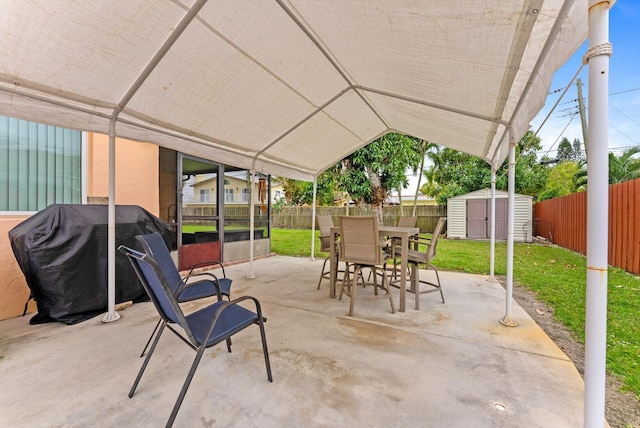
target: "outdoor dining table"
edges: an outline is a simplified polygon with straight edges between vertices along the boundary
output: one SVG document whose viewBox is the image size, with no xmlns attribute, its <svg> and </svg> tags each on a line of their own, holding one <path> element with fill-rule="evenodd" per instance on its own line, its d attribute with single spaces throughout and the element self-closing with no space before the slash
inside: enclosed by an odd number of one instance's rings
<svg viewBox="0 0 640 428">
<path fill-rule="evenodd" d="M 379 233 L 381 237 L 396 238 L 400 239 L 401 255 L 401 263 L 399 287 L 400 291 L 399 308 L 399 312 L 405 312 L 406 308 L 406 285 L 407 279 L 406 275 L 407 269 L 407 254 L 409 246 L 409 237 L 419 234 L 419 228 L 413 227 L 379 226 Z M 338 262 L 335 251 L 335 245 L 331 245 L 330 256 L 330 297 L 335 299 L 336 293 L 337 271 Z M 335 242 L 340 233 L 340 227 L 332 227 L 330 231 L 331 242 Z"/>
</svg>

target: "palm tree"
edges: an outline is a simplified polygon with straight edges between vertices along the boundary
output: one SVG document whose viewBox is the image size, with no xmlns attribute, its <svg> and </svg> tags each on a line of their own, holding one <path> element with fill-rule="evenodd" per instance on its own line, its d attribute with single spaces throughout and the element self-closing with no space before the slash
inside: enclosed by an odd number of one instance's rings
<svg viewBox="0 0 640 428">
<path fill-rule="evenodd" d="M 419 168 L 420 172 L 414 198 L 413 208 L 412 215 L 415 216 L 416 214 L 417 203 L 418 195 L 420 191 L 421 184 L 421 179 L 424 173 L 425 175 L 424 167 L 425 157 L 431 152 L 438 149 L 436 148 L 439 147 L 435 144 L 425 140 L 421 140 L 418 144 L 419 144 L 419 149 L 421 153 L 421 159 Z M 400 200 L 400 206 L 402 203 Z"/>
<path fill-rule="evenodd" d="M 609 184 L 613 184 L 631 180 L 633 179 L 640 178 L 640 158 L 634 156 L 640 153 L 640 146 L 634 146 L 624 151 L 619 157 L 610 151 L 609 156 Z"/>
<path fill-rule="evenodd" d="M 640 152 L 640 146 L 634 146 L 623 152 L 620 156 L 616 156 L 613 152 L 609 152 L 609 184 L 614 184 L 635 179 L 640 177 L 640 158 L 633 157 Z M 582 168 L 574 177 L 574 186 L 576 191 L 582 191 L 586 189 L 587 183 L 587 168 Z"/>
</svg>

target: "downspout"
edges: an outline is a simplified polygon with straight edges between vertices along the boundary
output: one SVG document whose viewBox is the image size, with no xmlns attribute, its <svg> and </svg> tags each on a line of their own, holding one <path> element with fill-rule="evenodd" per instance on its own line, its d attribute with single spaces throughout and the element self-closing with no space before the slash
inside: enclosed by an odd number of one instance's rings
<svg viewBox="0 0 640 428">
<path fill-rule="evenodd" d="M 493 282 L 497 282 L 494 275 L 495 259 L 495 208 L 496 204 L 495 202 L 496 180 L 496 171 L 495 166 L 491 165 L 491 192 L 490 215 L 490 275 L 487 281 Z"/>
<path fill-rule="evenodd" d="M 609 12 L 612 2 L 599 0 L 589 0 L 589 48 L 585 54 L 585 59 L 589 65 L 588 149 L 587 222 L 587 247 L 585 341 L 585 365 L 584 426 L 588 428 L 593 427 L 602 427 L 605 423 L 606 357 L 607 304 L 608 280 L 608 208 L 609 204 L 608 185 L 608 99 L 609 57 L 612 53 L 612 46 L 608 39 L 609 27 Z"/>
<path fill-rule="evenodd" d="M 511 317 L 512 308 L 513 282 L 514 237 L 515 189 L 515 150 L 516 144 L 513 129 L 510 125 L 509 130 L 509 153 L 508 176 L 508 224 L 507 247 L 506 293 L 506 304 L 505 315 L 499 322 L 505 326 L 511 327 L 515 327 L 519 324 Z"/>
<path fill-rule="evenodd" d="M 311 242 L 311 260 L 315 262 L 315 230 L 316 208 L 317 186 L 317 176 L 314 176 L 313 187 L 312 213 Z"/>
</svg>

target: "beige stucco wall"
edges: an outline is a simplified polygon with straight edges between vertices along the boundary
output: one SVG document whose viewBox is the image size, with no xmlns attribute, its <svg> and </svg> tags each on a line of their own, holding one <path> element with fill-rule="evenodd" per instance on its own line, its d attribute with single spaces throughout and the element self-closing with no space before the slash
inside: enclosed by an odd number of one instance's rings
<svg viewBox="0 0 640 428">
<path fill-rule="evenodd" d="M 8 237 L 8 232 L 28 216 L 0 216 L 0 278 L 3 278 L 0 282 L 0 319 L 5 319 L 21 315 L 26 301 L 29 295 L 29 291 L 24 276 L 20 270 L 12 251 Z M 29 307 L 29 311 L 35 311 L 35 306 L 32 301 Z"/>
<path fill-rule="evenodd" d="M 116 143 L 116 205 L 139 205 L 155 215 L 159 214 L 158 146 L 151 144 L 118 139 Z M 0 279 L 0 320 L 21 315 L 26 301 L 29 295 L 29 290 L 23 275 L 18 266 L 12 251 L 8 237 L 8 231 L 28 216 L 4 215 L 0 217 Z M 100 134 L 88 134 L 87 153 L 87 196 L 93 198 L 108 197 L 108 137 Z M 29 312 L 35 311 L 35 304 L 30 303 Z"/>
<path fill-rule="evenodd" d="M 116 187 L 115 202 L 119 205 L 139 205 L 155 215 L 159 216 L 159 185 L 158 174 L 159 164 L 158 145 L 137 142 L 124 139 L 116 139 Z M 108 136 L 101 134 L 88 134 L 88 162 L 87 195 L 93 197 L 108 197 L 108 171 L 109 165 L 108 158 Z"/>
</svg>

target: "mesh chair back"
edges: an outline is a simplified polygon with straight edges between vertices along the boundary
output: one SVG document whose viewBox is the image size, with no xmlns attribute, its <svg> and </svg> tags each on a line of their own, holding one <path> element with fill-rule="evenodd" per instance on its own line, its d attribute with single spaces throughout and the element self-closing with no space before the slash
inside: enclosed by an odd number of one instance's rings
<svg viewBox="0 0 640 428">
<path fill-rule="evenodd" d="M 417 223 L 417 216 L 401 216 L 399 220 L 397 226 L 400 227 L 415 227 Z"/>
<path fill-rule="evenodd" d="M 176 299 L 167 283 L 159 266 L 148 254 L 144 254 L 124 246 L 120 246 L 119 250 L 125 253 L 129 259 L 138 277 L 161 317 L 166 321 L 179 324 L 186 330 L 190 338 L 192 335 Z"/>
<path fill-rule="evenodd" d="M 372 265 L 380 264 L 383 262 L 382 257 L 382 253 L 379 238 L 378 223 L 377 218 L 372 216 L 360 217 L 340 216 L 341 251 L 340 258 L 345 261 L 353 263 Z"/>
<path fill-rule="evenodd" d="M 161 235 L 156 232 L 135 236 L 140 242 L 145 250 L 146 253 L 152 257 L 161 269 L 167 283 L 174 293 L 183 280 L 182 279 L 179 273 L 167 247 Z"/>
<path fill-rule="evenodd" d="M 325 252 L 329 252 L 331 249 L 331 242 L 330 230 L 333 226 L 332 216 L 328 215 L 317 215 L 317 219 L 318 225 L 320 232 L 321 251 Z"/>
<path fill-rule="evenodd" d="M 437 244 L 439 237 L 442 233 L 447 220 L 447 217 L 440 217 L 432 235 L 431 242 L 427 249 L 427 261 L 430 262 L 436 255 L 436 250 Z"/>
</svg>

